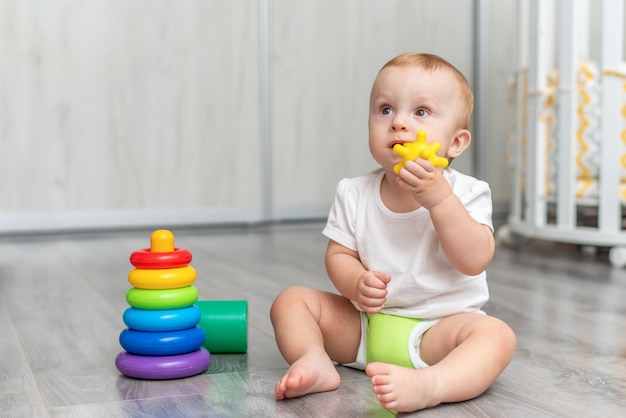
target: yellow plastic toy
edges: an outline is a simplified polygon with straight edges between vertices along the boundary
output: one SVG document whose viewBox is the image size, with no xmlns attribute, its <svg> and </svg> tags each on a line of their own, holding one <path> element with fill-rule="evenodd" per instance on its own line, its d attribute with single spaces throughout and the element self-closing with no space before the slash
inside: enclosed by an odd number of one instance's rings
<svg viewBox="0 0 626 418">
<path fill-rule="evenodd" d="M 439 156 L 435 153 L 440 150 L 441 146 L 439 143 L 435 142 L 428 144 L 426 141 L 426 132 L 421 130 L 417 132 L 417 133 L 415 142 L 409 142 L 402 144 L 395 144 L 393 147 L 393 151 L 397 154 L 402 157 L 402 162 L 395 165 L 394 167 L 394 171 L 397 175 L 406 162 L 420 158 L 428 160 L 436 167 L 447 167 L 449 161 L 445 158 Z"/>
<path fill-rule="evenodd" d="M 185 267 L 166 269 L 134 269 L 129 272 L 128 276 L 128 280 L 130 284 L 137 288 L 144 289 L 171 289 L 183 287 L 191 285 L 195 281 L 197 273 L 195 269 L 189 265 Z"/>
</svg>

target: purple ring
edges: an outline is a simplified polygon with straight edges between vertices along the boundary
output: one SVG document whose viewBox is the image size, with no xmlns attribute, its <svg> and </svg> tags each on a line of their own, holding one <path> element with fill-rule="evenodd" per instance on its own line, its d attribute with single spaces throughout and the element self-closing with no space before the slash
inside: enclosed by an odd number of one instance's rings
<svg viewBox="0 0 626 418">
<path fill-rule="evenodd" d="M 142 379 L 158 380 L 165 379 L 174 379 L 192 376 L 200 373 L 206 370 L 209 366 L 211 359 L 210 353 L 203 347 L 195 351 L 184 354 L 168 356 L 149 356 L 137 355 L 126 352 L 122 352 L 117 355 L 115 362 L 117 369 L 126 376 Z"/>
</svg>

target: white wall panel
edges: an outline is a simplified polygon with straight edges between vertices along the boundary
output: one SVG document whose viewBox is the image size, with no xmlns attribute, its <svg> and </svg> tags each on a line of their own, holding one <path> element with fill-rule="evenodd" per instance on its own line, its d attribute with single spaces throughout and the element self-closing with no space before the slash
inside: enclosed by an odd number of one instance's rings
<svg viewBox="0 0 626 418">
<path fill-rule="evenodd" d="M 144 209 L 150 218 L 160 222 L 184 222 L 171 214 L 171 208 L 195 213 L 194 220 L 211 221 L 211 210 L 204 218 L 197 208 L 232 208 L 257 217 L 261 207 L 259 119 L 258 32 L 258 3 L 242 0 L 227 1 L 113 0 L 39 2 L 30 0 L 1 0 L 0 5 L 0 149 L 0 230 L 36 220 L 53 222 L 58 217 L 87 219 L 95 212 L 121 219 Z"/>
</svg>

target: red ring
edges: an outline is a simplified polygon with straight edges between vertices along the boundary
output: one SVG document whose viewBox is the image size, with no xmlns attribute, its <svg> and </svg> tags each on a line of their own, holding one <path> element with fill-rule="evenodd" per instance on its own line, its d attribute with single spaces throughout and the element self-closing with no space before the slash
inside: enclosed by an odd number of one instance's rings
<svg viewBox="0 0 626 418">
<path fill-rule="evenodd" d="M 152 252 L 150 248 L 145 248 L 133 252 L 130 257 L 130 262 L 134 267 L 142 269 L 164 269 L 184 267 L 188 265 L 192 259 L 192 253 L 186 249 L 180 248 L 174 248 L 174 252 Z"/>
</svg>

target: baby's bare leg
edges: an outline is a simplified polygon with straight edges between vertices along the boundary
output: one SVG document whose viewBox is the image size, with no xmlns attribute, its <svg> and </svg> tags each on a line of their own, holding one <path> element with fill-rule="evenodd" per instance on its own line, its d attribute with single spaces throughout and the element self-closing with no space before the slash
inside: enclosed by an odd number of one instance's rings
<svg viewBox="0 0 626 418">
<path fill-rule="evenodd" d="M 296 397 L 311 393 L 333 390 L 338 387 L 340 379 L 332 360 L 344 363 L 355 361 L 360 339 L 360 314 L 348 300 L 338 295 L 302 287 L 293 287 L 285 290 L 275 300 L 271 309 L 271 317 L 278 347 L 290 367 L 276 386 L 276 398 L 280 399 Z"/>
<path fill-rule="evenodd" d="M 374 392 L 383 407 L 397 411 L 408 412 L 434 406 L 440 403 L 457 402 L 473 398 L 481 394 L 494 382 L 511 360 L 515 351 L 516 340 L 512 330 L 503 322 L 495 318 L 480 314 L 464 313 L 445 318 L 430 329 L 423 337 L 421 345 L 421 356 L 424 361 L 432 366 L 426 369 L 417 370 L 381 363 L 370 363 L 365 370 L 371 378 Z"/>
</svg>

